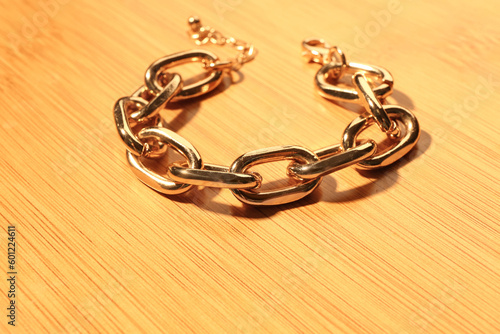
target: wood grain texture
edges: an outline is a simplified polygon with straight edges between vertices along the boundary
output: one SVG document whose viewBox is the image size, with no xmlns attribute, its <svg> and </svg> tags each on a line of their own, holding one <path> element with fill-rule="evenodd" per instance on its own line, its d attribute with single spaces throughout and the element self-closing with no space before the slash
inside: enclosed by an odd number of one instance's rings
<svg viewBox="0 0 500 334">
<path fill-rule="evenodd" d="M 498 100 L 500 96 L 500 29 L 498 22 L 499 1 L 387 1 L 383 0 L 290 2 L 245 0 L 183 1 L 145 1 L 43 0 L 37 1 L 0 2 L 1 68 L 0 175 L 1 265 L 0 332 L 39 333 L 491 333 L 500 332 L 499 143 Z M 186 19 L 193 14 L 227 34 L 253 42 L 259 50 L 256 60 L 244 67 L 236 83 L 229 82 L 208 97 L 174 106 L 164 112 L 170 127 L 193 143 L 207 162 L 228 164 L 247 150 L 291 143 L 314 149 L 338 143 L 344 128 L 356 115 L 356 107 L 327 102 L 314 91 L 313 76 L 319 67 L 302 62 L 299 43 L 306 37 L 319 36 L 345 49 L 349 60 L 383 66 L 395 76 L 395 92 L 389 100 L 415 111 L 422 128 L 421 140 L 407 158 L 378 173 L 360 173 L 352 167 L 325 178 L 318 191 L 296 203 L 267 209 L 241 205 L 228 190 L 198 189 L 177 198 L 162 197 L 139 182 L 127 167 L 123 146 L 112 123 L 112 106 L 119 97 L 131 94 L 142 83 L 144 71 L 151 62 L 164 55 L 194 48 L 186 33 Z M 17 225 L 17 327 L 7 326 L 7 225 Z M 283 170 L 268 168 L 264 177 L 277 178 Z M 220 55 L 231 55 L 230 50 L 210 49 Z"/>
</svg>

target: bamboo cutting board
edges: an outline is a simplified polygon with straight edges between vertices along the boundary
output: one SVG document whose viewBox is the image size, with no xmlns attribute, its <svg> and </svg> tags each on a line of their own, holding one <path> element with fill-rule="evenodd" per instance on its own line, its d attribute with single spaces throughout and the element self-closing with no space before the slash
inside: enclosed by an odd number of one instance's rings
<svg viewBox="0 0 500 334">
<path fill-rule="evenodd" d="M 500 332 L 499 152 L 500 28 L 497 21 L 498 1 L 363 0 L 355 2 L 325 1 L 306 2 L 241 0 L 185 1 L 146 1 L 43 0 L 10 2 L 2 1 L 0 9 L 2 101 L 0 132 L 0 173 L 1 266 L 0 333 L 496 333 Z M 193 143 L 207 162 L 229 165 L 241 154 L 259 148 L 280 145 L 298 145 L 315 149 L 339 143 L 345 126 L 358 115 L 359 107 L 329 101 L 317 95 L 312 81 L 319 66 L 305 63 L 299 54 L 302 39 L 317 36 L 343 48 L 349 60 L 386 67 L 395 78 L 395 91 L 388 101 L 414 111 L 423 130 L 417 147 L 402 160 L 381 171 L 366 173 L 351 167 L 326 177 L 314 193 L 298 202 L 277 207 L 249 207 L 239 202 L 229 191 L 201 187 L 176 198 L 159 195 L 137 180 L 126 163 L 124 148 L 113 124 L 112 109 L 116 99 L 130 94 L 143 83 L 143 73 L 151 62 L 165 55 L 195 48 L 186 34 L 188 16 L 195 14 L 224 33 L 254 43 L 260 54 L 208 97 L 174 105 L 163 113 L 169 127 Z M 263 170 L 265 181 L 283 178 L 283 165 L 274 164 Z M 223 58 L 234 54 L 231 50 L 208 48 Z M 8 324 L 11 301 L 15 301 L 14 326 Z M 199 73 L 200 67 L 183 68 L 185 76 Z M 15 256 L 7 249 L 15 241 Z"/>
</svg>

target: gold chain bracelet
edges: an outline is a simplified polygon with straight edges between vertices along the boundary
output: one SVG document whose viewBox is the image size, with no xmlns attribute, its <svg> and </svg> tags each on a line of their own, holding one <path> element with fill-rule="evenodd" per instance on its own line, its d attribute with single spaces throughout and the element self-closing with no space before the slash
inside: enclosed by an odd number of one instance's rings
<svg viewBox="0 0 500 334">
<path fill-rule="evenodd" d="M 254 59 L 257 52 L 253 45 L 222 34 L 211 27 L 203 26 L 198 18 L 189 18 L 190 36 L 199 45 L 210 43 L 234 47 L 238 52 L 236 58 L 221 62 L 213 53 L 203 50 L 184 51 L 161 58 L 150 65 L 145 74 L 145 84 L 130 96 L 119 99 L 114 106 L 114 117 L 119 134 L 127 148 L 127 160 L 136 176 L 146 185 L 163 194 L 174 195 L 186 192 L 193 186 L 229 188 L 240 201 L 254 205 L 278 205 L 298 200 L 311 193 L 320 183 L 323 176 L 357 163 L 360 168 L 369 169 L 384 167 L 400 159 L 414 147 L 420 137 L 420 129 L 416 117 L 404 107 L 393 105 L 383 105 L 385 98 L 393 92 L 393 80 L 391 74 L 381 67 L 348 62 L 344 53 L 337 47 L 332 47 L 320 39 L 307 39 L 302 42 L 302 54 L 308 61 L 322 65 L 315 78 L 315 83 L 321 96 L 333 100 L 361 104 L 366 112 L 355 119 L 343 130 L 342 143 L 313 151 L 299 146 L 278 146 L 251 151 L 240 156 L 228 167 L 203 162 L 200 154 L 192 144 L 174 132 L 166 128 L 159 113 L 168 103 L 193 98 L 212 91 L 220 84 L 224 76 L 231 71 L 237 71 L 246 63 Z M 253 166 L 282 160 L 292 161 L 287 168 L 287 175 L 295 180 L 294 185 L 273 190 L 261 191 L 262 178 L 258 173 L 248 170 Z M 200 62 L 208 73 L 201 81 L 184 86 L 179 74 L 167 72 L 170 68 L 190 62 Z M 165 156 L 169 146 L 185 157 L 186 162 L 169 164 L 166 175 L 161 175 L 145 167 L 142 159 L 159 159 Z M 391 147 L 381 152 L 377 152 L 377 144 L 372 140 L 358 142 L 357 136 L 374 122 L 393 142 Z M 354 89 L 342 88 L 335 84 L 346 74 L 351 74 Z"/>
</svg>

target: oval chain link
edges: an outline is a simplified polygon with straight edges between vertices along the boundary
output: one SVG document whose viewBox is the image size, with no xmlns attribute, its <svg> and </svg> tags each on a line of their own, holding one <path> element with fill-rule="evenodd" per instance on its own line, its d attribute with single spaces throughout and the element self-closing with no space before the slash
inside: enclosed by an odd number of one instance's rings
<svg viewBox="0 0 500 334">
<path fill-rule="evenodd" d="M 149 127 L 141 130 L 138 134 L 138 138 L 144 140 L 153 139 L 168 145 L 186 158 L 189 168 L 196 169 L 201 169 L 203 165 L 201 156 L 194 146 L 182 137 L 174 132 L 165 128 L 157 127 Z M 127 155 L 127 159 L 132 169 L 138 178 L 149 187 L 161 193 L 169 195 L 179 194 L 187 191 L 192 188 L 193 184 L 180 183 L 156 173 L 145 166 L 139 157 L 132 154 L 128 150 Z"/>
<path fill-rule="evenodd" d="M 244 154 L 235 160 L 229 170 L 234 173 L 244 173 L 253 166 L 275 161 L 290 160 L 303 164 L 311 164 L 320 161 L 315 153 L 305 148 L 298 146 L 278 146 L 252 151 Z M 236 197 L 241 201 L 248 204 L 257 205 L 277 205 L 292 202 L 302 198 L 309 194 L 318 186 L 322 179 L 320 176 L 309 180 L 300 179 L 299 183 L 295 185 L 267 191 L 236 189 L 231 190 Z"/>
<path fill-rule="evenodd" d="M 239 53 L 233 60 L 221 61 L 212 53 L 202 50 L 180 52 L 161 58 L 150 65 L 145 74 L 145 84 L 130 96 L 119 99 L 115 104 L 114 117 L 118 132 L 127 149 L 127 160 L 135 175 L 144 183 L 158 192 L 170 195 L 186 192 L 194 186 L 228 188 L 242 202 L 253 205 L 278 205 L 295 201 L 308 195 L 321 183 L 322 177 L 349 166 L 357 164 L 360 168 L 369 169 L 384 167 L 396 161 L 409 152 L 419 139 L 420 129 L 416 117 L 404 107 L 383 104 L 384 99 L 393 92 L 393 78 L 388 71 L 380 67 L 347 62 L 345 54 L 336 46 L 331 46 L 322 39 L 312 38 L 304 40 L 302 44 L 302 54 L 307 61 L 322 65 L 315 78 L 316 85 L 321 96 L 334 100 L 361 104 L 367 112 L 351 122 L 344 131 L 341 144 L 330 146 L 314 151 L 298 146 L 279 146 L 251 151 L 240 156 L 229 167 L 212 164 L 204 164 L 200 154 L 192 144 L 174 132 L 164 127 L 159 113 L 171 102 L 197 97 L 214 89 L 219 85 L 225 72 L 239 70 L 243 64 L 254 59 L 257 52 L 253 45 L 222 34 L 211 27 L 203 26 L 198 18 L 192 16 L 189 20 L 190 36 L 199 45 L 209 43 L 234 47 Z M 254 166 L 282 160 L 291 160 L 286 171 L 287 176 L 296 180 L 294 185 L 264 191 L 260 189 L 263 181 L 261 175 L 250 170 Z M 185 87 L 179 74 L 166 72 L 172 68 L 190 62 L 201 62 L 208 75 L 203 79 Z M 372 140 L 357 143 L 359 134 L 374 123 L 395 143 L 383 152 L 378 152 L 377 144 Z M 164 176 L 146 167 L 144 159 L 156 159 L 165 156 L 168 146 L 182 155 L 187 161 L 169 163 Z M 335 84 L 346 74 L 351 74 L 354 89 L 341 88 Z"/>
<path fill-rule="evenodd" d="M 176 53 L 157 60 L 147 69 L 145 76 L 145 85 L 147 89 L 156 94 L 163 90 L 165 85 L 163 83 L 161 79 L 168 69 L 184 64 L 194 62 L 199 62 L 203 64 L 216 61 L 218 59 L 217 56 L 210 52 L 203 50 L 193 50 Z M 222 82 L 222 71 L 211 71 L 209 75 L 198 82 L 184 86 L 176 96 L 172 98 L 172 102 L 197 97 L 213 90 Z"/>
</svg>

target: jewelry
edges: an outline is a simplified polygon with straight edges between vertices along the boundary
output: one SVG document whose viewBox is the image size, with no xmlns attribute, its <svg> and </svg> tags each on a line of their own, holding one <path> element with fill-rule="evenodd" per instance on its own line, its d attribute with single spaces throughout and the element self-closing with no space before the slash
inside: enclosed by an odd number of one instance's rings
<svg viewBox="0 0 500 334">
<path fill-rule="evenodd" d="M 254 59 L 257 52 L 253 45 L 231 37 L 227 37 L 211 27 L 203 26 L 198 18 L 192 17 L 188 20 L 191 37 L 198 46 L 209 43 L 234 47 L 238 52 L 236 58 L 222 61 L 213 53 L 202 50 L 184 51 L 161 58 L 150 65 L 145 74 L 145 84 L 130 96 L 119 99 L 114 106 L 114 117 L 119 134 L 127 148 L 127 160 L 136 176 L 145 184 L 158 192 L 169 195 L 184 193 L 194 186 L 229 188 L 240 201 L 254 205 L 278 205 L 298 200 L 311 193 L 320 183 L 323 176 L 355 164 L 364 169 L 372 169 L 387 166 L 398 160 L 411 150 L 419 140 L 420 130 L 416 117 L 408 110 L 400 106 L 383 104 L 385 99 L 393 91 L 393 79 L 390 73 L 381 67 L 348 62 L 344 53 L 337 47 L 330 46 L 323 39 L 307 39 L 302 42 L 302 54 L 307 61 L 323 65 L 314 78 L 320 96 L 333 100 L 361 104 L 366 112 L 355 119 L 347 126 L 342 137 L 342 143 L 313 151 L 299 146 L 278 146 L 251 151 L 240 156 L 228 167 L 203 162 L 200 154 L 190 142 L 165 127 L 159 113 L 169 102 L 184 100 L 202 95 L 215 89 L 227 73 L 238 70 L 246 63 Z M 295 180 L 295 185 L 268 191 L 259 191 L 263 179 L 258 173 L 249 171 L 253 166 L 281 160 L 292 161 L 287 168 L 287 175 Z M 179 74 L 167 72 L 172 68 L 190 62 L 200 62 L 209 75 L 198 82 L 184 86 Z M 160 175 L 144 166 L 143 159 L 162 159 L 169 146 L 185 157 L 186 162 L 169 164 L 166 175 Z M 372 140 L 358 143 L 357 138 L 362 131 L 374 123 L 387 135 L 394 144 L 384 152 L 377 152 L 377 144 Z M 341 88 L 336 84 L 344 75 L 352 75 L 352 83 L 355 89 Z"/>
</svg>

